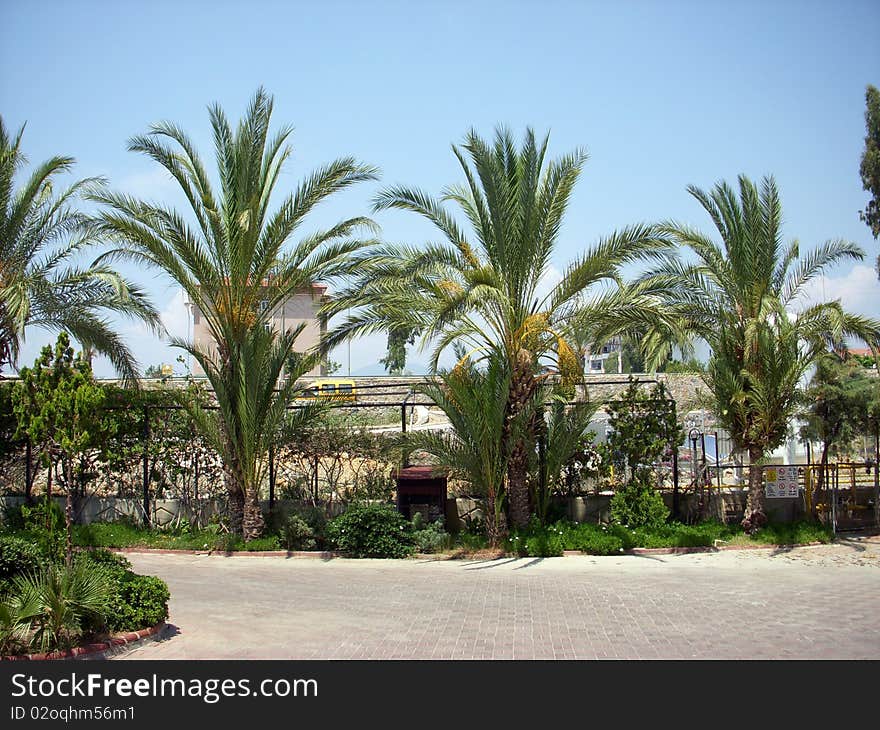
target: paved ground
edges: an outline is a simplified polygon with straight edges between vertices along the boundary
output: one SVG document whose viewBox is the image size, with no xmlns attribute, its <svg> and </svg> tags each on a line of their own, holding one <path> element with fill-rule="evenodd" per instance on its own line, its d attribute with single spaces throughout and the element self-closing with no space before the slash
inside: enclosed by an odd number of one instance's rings
<svg viewBox="0 0 880 730">
<path fill-rule="evenodd" d="M 880 539 L 874 537 L 832 546 L 703 554 L 474 561 L 368 561 L 130 554 L 137 571 L 159 575 L 169 583 L 172 594 L 169 636 L 162 641 L 141 646 L 119 658 L 134 659 L 175 658 L 584 658 L 880 658 Z"/>
</svg>

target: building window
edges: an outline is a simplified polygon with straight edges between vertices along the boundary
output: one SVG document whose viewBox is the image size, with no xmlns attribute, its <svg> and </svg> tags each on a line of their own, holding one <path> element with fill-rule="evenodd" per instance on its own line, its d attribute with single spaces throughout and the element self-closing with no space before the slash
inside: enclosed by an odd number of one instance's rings
<svg viewBox="0 0 880 730">
<path fill-rule="evenodd" d="M 590 364 L 591 370 L 597 371 L 601 371 L 602 369 L 602 361 L 600 360 L 592 360 Z"/>
<path fill-rule="evenodd" d="M 269 300 L 265 299 L 261 299 L 258 304 L 258 311 L 261 313 L 265 313 L 269 308 Z"/>
</svg>

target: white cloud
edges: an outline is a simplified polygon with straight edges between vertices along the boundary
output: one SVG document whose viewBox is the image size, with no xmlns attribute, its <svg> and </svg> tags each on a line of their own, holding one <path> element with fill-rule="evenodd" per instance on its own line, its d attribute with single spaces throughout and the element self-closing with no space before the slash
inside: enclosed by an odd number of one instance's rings
<svg viewBox="0 0 880 730">
<path fill-rule="evenodd" d="M 798 298 L 799 309 L 824 301 L 840 300 L 844 308 L 853 313 L 880 319 L 880 281 L 878 281 L 876 269 L 859 263 L 843 275 L 818 277 L 806 286 L 802 295 Z"/>
</svg>

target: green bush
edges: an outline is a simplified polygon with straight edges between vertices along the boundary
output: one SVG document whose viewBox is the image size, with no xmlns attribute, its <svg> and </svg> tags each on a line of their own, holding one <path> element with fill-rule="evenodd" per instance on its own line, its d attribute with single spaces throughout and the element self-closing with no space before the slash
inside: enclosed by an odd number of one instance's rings
<svg viewBox="0 0 880 730">
<path fill-rule="evenodd" d="M 106 568 L 115 573 L 130 571 L 131 567 L 131 563 L 128 559 L 105 548 L 98 548 L 84 551 L 77 554 L 77 560 L 85 561 L 88 564 L 101 566 Z"/>
<path fill-rule="evenodd" d="M 114 581 L 108 605 L 109 609 L 106 616 L 107 629 L 114 632 L 132 631 L 153 626 L 168 617 L 167 603 L 171 595 L 167 586 L 159 577 L 139 575 L 126 571 Z"/>
<path fill-rule="evenodd" d="M 386 505 L 353 505 L 342 515 L 329 522 L 327 530 L 328 538 L 337 549 L 356 557 L 387 558 L 403 558 L 412 554 L 414 547 L 411 524 L 394 508 Z"/>
<path fill-rule="evenodd" d="M 428 524 L 424 524 L 424 519 L 420 513 L 416 513 L 413 517 L 412 522 L 412 535 L 416 552 L 428 554 L 439 552 L 448 547 L 449 543 L 449 536 L 444 528 L 442 519 Z"/>
<path fill-rule="evenodd" d="M 647 483 L 633 481 L 617 490 L 610 501 L 611 518 L 614 523 L 631 528 L 648 527 L 653 528 L 660 527 L 666 523 L 670 513 L 664 502 L 661 494 Z"/>
<path fill-rule="evenodd" d="M 5 602 L 4 612 L 14 616 L 18 626 L 28 625 L 30 629 L 29 645 L 32 649 L 43 652 L 69 648 L 80 637 L 102 623 L 105 617 L 112 612 L 109 602 L 113 588 L 113 578 L 105 569 L 76 560 L 71 567 L 54 564 L 37 573 L 20 574 L 13 579 L 11 592 Z"/>
<path fill-rule="evenodd" d="M 295 513 L 291 513 L 286 516 L 281 526 L 279 538 L 282 545 L 288 550 L 301 550 L 306 551 L 316 549 L 316 542 L 314 532 L 311 526 L 299 515 Z"/>
<path fill-rule="evenodd" d="M 33 542 L 22 538 L 10 535 L 0 535 L 0 581 L 7 581 L 18 574 L 38 571 L 43 567 L 45 559 L 40 547 Z"/>
<path fill-rule="evenodd" d="M 561 556 L 565 547 L 564 529 L 561 522 L 548 526 L 541 525 L 534 517 L 526 529 L 516 530 L 510 535 L 508 542 L 508 549 L 522 556 L 537 557 L 552 557 Z"/>
<path fill-rule="evenodd" d="M 617 554 L 632 547 L 632 539 L 630 534 L 626 529 L 616 525 L 577 524 L 571 526 L 566 535 L 566 549 L 576 550 L 595 555 L 612 555 Z"/>
<path fill-rule="evenodd" d="M 65 554 L 66 530 L 65 516 L 62 509 L 54 500 L 42 499 L 33 506 L 22 505 L 20 510 L 25 530 L 33 535 L 43 554 L 52 562 L 62 562 Z"/>
</svg>

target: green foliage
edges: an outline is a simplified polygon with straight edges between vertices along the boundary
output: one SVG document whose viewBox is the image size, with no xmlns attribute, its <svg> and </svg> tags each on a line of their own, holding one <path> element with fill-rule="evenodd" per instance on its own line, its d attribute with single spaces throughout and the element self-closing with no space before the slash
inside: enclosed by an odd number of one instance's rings
<svg viewBox="0 0 880 730">
<path fill-rule="evenodd" d="M 411 524 L 393 507 L 385 505 L 353 505 L 345 513 L 334 519 L 328 524 L 327 532 L 329 540 L 340 550 L 354 557 L 365 558 L 403 558 L 412 554 L 414 547 Z"/>
<path fill-rule="evenodd" d="M 387 337 L 387 347 L 386 356 L 379 361 L 384 367 L 387 373 L 394 375 L 402 375 L 406 366 L 406 346 L 415 344 L 416 338 L 419 334 L 419 328 L 403 326 L 390 328 Z"/>
<path fill-rule="evenodd" d="M 23 529 L 32 536 L 45 558 L 52 562 L 59 562 L 65 558 L 65 515 L 56 502 L 46 497 L 32 506 L 24 505 L 19 508 Z"/>
<path fill-rule="evenodd" d="M 138 575 L 126 570 L 115 583 L 108 601 L 107 628 L 113 632 L 132 631 L 153 626 L 167 618 L 168 614 L 167 603 L 171 596 L 167 585 L 159 578 L 152 576 Z"/>
<path fill-rule="evenodd" d="M 27 438 L 42 455 L 43 464 L 55 475 L 56 484 L 70 496 L 84 492 L 84 475 L 81 469 L 81 457 L 89 451 L 104 444 L 109 429 L 103 410 L 105 399 L 105 390 L 94 382 L 90 365 L 80 354 L 75 358 L 66 333 L 61 332 L 54 348 L 46 345 L 32 368 L 22 368 L 19 382 L 12 393 L 13 408 L 17 421 L 16 438 Z"/>
<path fill-rule="evenodd" d="M 685 337 L 705 340 L 712 352 L 704 379 L 715 401 L 715 414 L 738 450 L 748 452 L 752 465 L 744 526 L 751 530 L 765 520 L 760 466 L 767 453 L 782 442 L 798 406 L 798 386 L 804 374 L 827 351 L 829 342 L 837 346 L 850 339 L 861 339 L 876 349 L 880 344 L 880 321 L 847 312 L 839 300 L 799 308 L 798 303 L 807 287 L 829 267 L 846 261 L 861 260 L 865 254 L 858 245 L 841 239 L 830 240 L 802 256 L 797 240 L 785 244 L 781 229 L 783 217 L 779 192 L 772 176 L 762 179 L 760 186 L 740 174 L 737 189 L 723 181 L 707 192 L 691 185 L 687 190 L 703 207 L 717 229 L 721 244 L 688 225 L 666 221 L 659 228 L 695 257 L 691 262 L 671 261 L 659 266 L 641 282 L 660 296 L 665 308 L 678 322 L 652 330 L 647 340 L 655 345 L 653 358 L 667 352 Z"/>
<path fill-rule="evenodd" d="M 88 570 L 104 571 L 109 578 L 110 588 L 106 610 L 95 624 L 95 628 L 103 628 L 113 633 L 136 630 L 153 626 L 167 618 L 167 603 L 171 596 L 167 586 L 161 579 L 151 576 L 139 575 L 131 571 L 131 563 L 124 557 L 105 549 L 96 549 L 78 553 L 76 562 Z"/>
<path fill-rule="evenodd" d="M 831 542 L 834 536 L 830 527 L 812 522 L 801 521 L 792 523 L 771 523 L 760 529 L 755 534 L 753 539 L 757 542 L 776 545 L 793 545 L 820 542 L 826 544 Z"/>
<path fill-rule="evenodd" d="M 513 433 L 524 429 L 525 413 L 512 421 L 508 420 L 507 402 L 511 378 L 503 360 L 491 359 L 484 371 L 468 360 L 449 372 L 440 372 L 439 382 L 420 386 L 420 390 L 434 402 L 450 420 L 451 432 L 445 433 L 422 431 L 407 433 L 404 440 L 407 452 L 423 451 L 436 457 L 451 477 L 467 483 L 473 495 L 486 500 L 488 508 L 485 512 L 490 539 L 497 539 L 503 518 L 504 486 L 513 440 L 502 438 L 506 428 Z"/>
<path fill-rule="evenodd" d="M 12 535 L 0 534 L 0 581 L 6 581 L 21 573 L 36 572 L 44 566 L 45 556 L 37 544 L 24 538 Z"/>
<path fill-rule="evenodd" d="M 736 526 L 723 524 L 716 521 L 708 521 L 693 525 L 670 523 L 632 529 L 616 524 L 575 523 L 563 520 L 549 526 L 542 526 L 536 521 L 532 521 L 527 529 L 512 532 L 507 549 L 524 556 L 535 557 L 549 557 L 560 555 L 564 551 L 578 551 L 595 555 L 616 555 L 634 548 L 665 548 L 714 547 L 717 542 L 747 545 L 791 545 L 818 542 L 830 542 L 832 535 L 829 528 L 810 522 L 801 522 L 788 524 L 772 523 L 761 529 L 753 536 L 744 536 Z"/>
<path fill-rule="evenodd" d="M 412 519 L 412 536 L 416 552 L 425 554 L 436 553 L 441 551 L 448 547 L 450 542 L 448 533 L 445 531 L 442 519 L 426 524 L 421 513 L 416 513 Z"/>
<path fill-rule="evenodd" d="M 664 502 L 661 494 L 648 483 L 631 481 L 615 491 L 610 503 L 611 518 L 614 523 L 632 528 L 645 527 L 658 527 L 664 524 L 668 518 L 670 513 Z"/>
<path fill-rule="evenodd" d="M 859 433 L 864 424 L 864 417 L 876 380 L 868 377 L 861 368 L 851 361 L 842 362 L 835 354 L 818 360 L 816 370 L 804 395 L 807 406 L 802 415 L 806 424 L 800 430 L 801 439 L 821 442 L 823 446 L 823 462 L 828 453 L 846 453 L 852 441 Z"/>
<path fill-rule="evenodd" d="M 684 361 L 671 360 L 662 367 L 657 369 L 665 373 L 674 374 L 704 373 L 706 369 L 705 364 L 698 360 L 691 358 Z"/>
<path fill-rule="evenodd" d="M 288 550 L 303 551 L 315 550 L 316 546 L 315 534 L 311 526 L 299 515 L 295 513 L 291 513 L 286 516 L 281 526 L 279 538 L 282 546 Z"/>
<path fill-rule="evenodd" d="M 92 219 L 76 209 L 76 204 L 85 191 L 100 189 L 104 182 L 100 177 L 80 180 L 65 188 L 56 187 L 59 180 L 71 171 L 75 161 L 70 157 L 55 156 L 37 166 L 18 190 L 14 190 L 15 175 L 28 162 L 21 148 L 24 126 L 11 138 L 0 116 L 0 268 L 0 367 L 16 362 L 26 328 L 67 331 L 91 350 L 108 356 L 116 369 L 129 381 L 136 377 L 136 361 L 123 340 L 111 328 L 108 313 L 139 319 L 158 330 L 160 324 L 158 315 L 141 289 L 105 265 L 96 262 L 86 268 L 77 259 L 102 240 Z"/>
<path fill-rule="evenodd" d="M 41 572 L 18 576 L 12 580 L 12 591 L 8 600 L 11 611 L 21 620 L 30 622 L 32 633 L 30 644 L 33 649 L 43 652 L 69 648 L 86 629 L 106 616 L 111 592 L 112 578 L 106 570 L 77 561 L 72 566 L 50 565 Z"/>
<path fill-rule="evenodd" d="M 625 469 L 625 482 L 649 483 L 654 464 L 682 439 L 682 433 L 677 421 L 675 403 L 668 394 L 663 383 L 658 383 L 647 393 L 636 381 L 630 378 L 626 391 L 619 397 L 608 404 L 609 424 L 608 446 L 622 462 Z"/>
<path fill-rule="evenodd" d="M 880 90 L 868 84 L 865 95 L 866 103 L 865 119 L 866 127 L 865 145 L 860 164 L 860 174 L 864 190 L 868 192 L 871 197 L 866 206 L 864 211 L 860 211 L 860 219 L 866 223 L 875 239 L 880 235 Z"/>
</svg>

